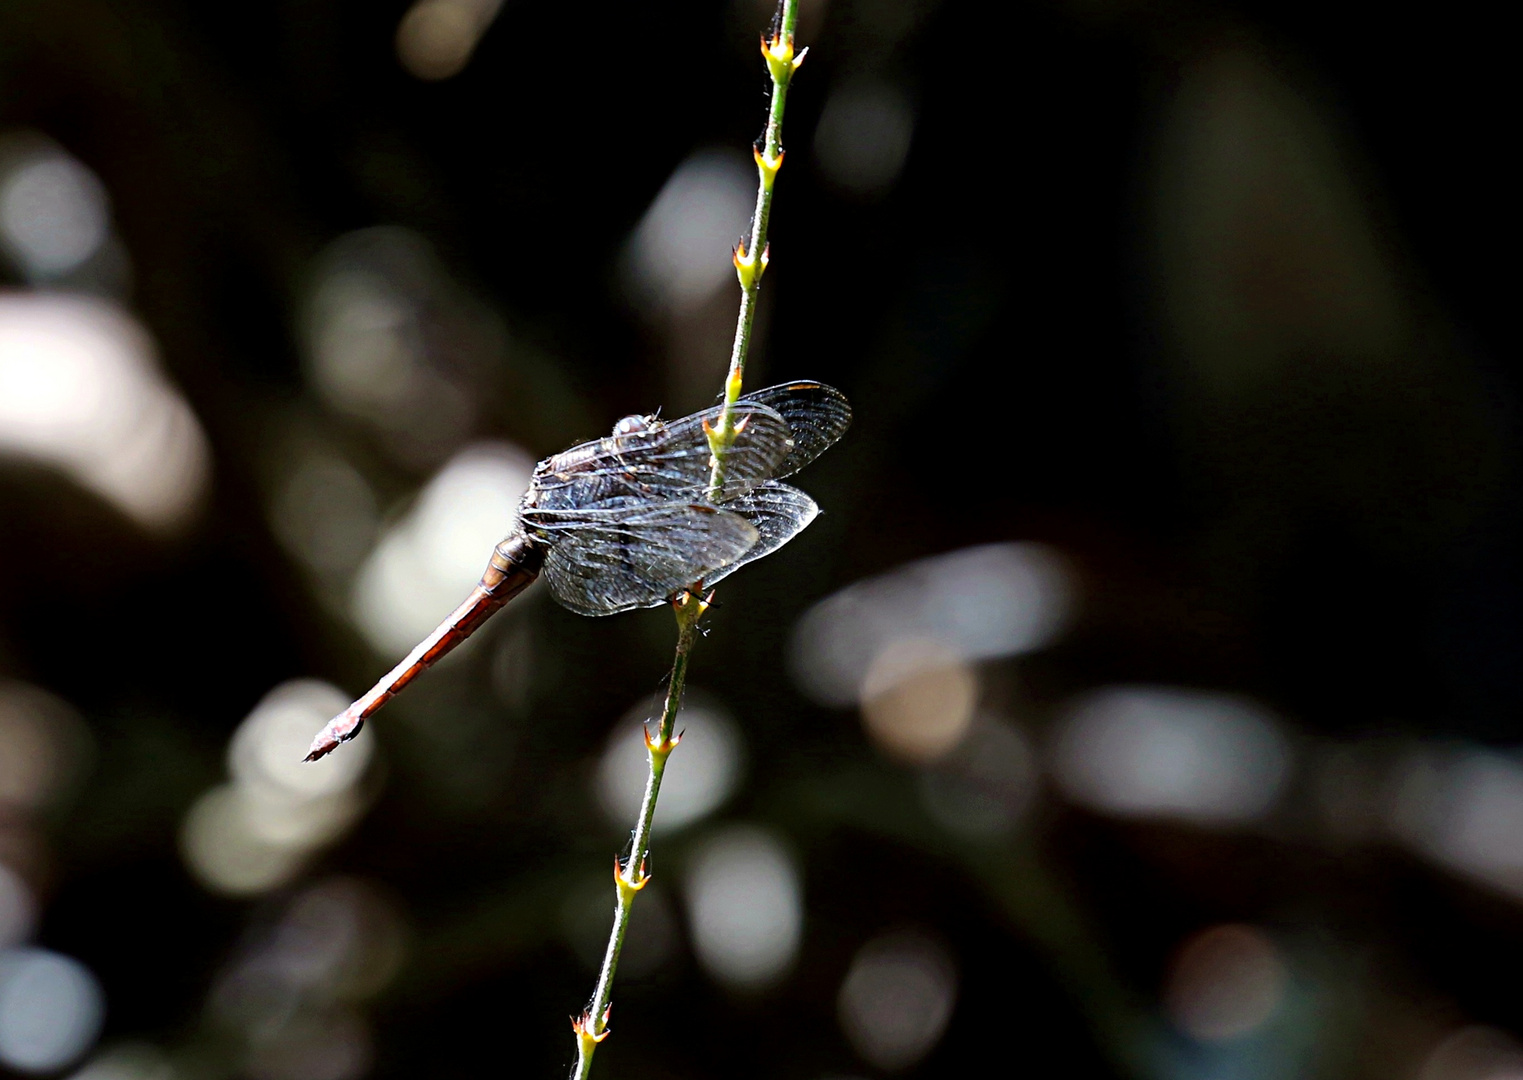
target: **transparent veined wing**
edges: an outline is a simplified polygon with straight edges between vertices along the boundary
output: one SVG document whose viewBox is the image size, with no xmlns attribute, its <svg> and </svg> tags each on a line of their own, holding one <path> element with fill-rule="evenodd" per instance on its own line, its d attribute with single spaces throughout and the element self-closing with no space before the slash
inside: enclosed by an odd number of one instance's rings
<svg viewBox="0 0 1523 1080">
<path fill-rule="evenodd" d="M 803 491 L 775 481 L 769 481 L 727 503 L 725 509 L 744 518 L 757 530 L 757 542 L 737 560 L 703 578 L 704 585 L 712 585 L 750 562 L 768 555 L 785 544 L 810 524 L 819 512 L 817 504 Z"/>
<path fill-rule="evenodd" d="M 547 459 L 536 470 L 531 495 L 533 508 L 553 510 L 625 506 L 664 501 L 707 501 L 710 472 L 710 451 L 704 424 L 718 418 L 718 409 L 711 409 L 648 429 L 615 435 L 581 445 Z M 757 403 L 738 404 L 734 416 L 739 430 L 727 453 L 723 488 L 719 501 L 726 502 L 770 478 L 794 448 L 788 424 L 773 408 Z"/>
<path fill-rule="evenodd" d="M 832 387 L 812 380 L 801 380 L 781 384 L 744 394 L 737 406 L 747 403 L 761 404 L 778 413 L 788 426 L 794 447 L 772 475 L 772 479 L 781 479 L 799 470 L 840 439 L 849 426 L 852 415 L 846 396 Z"/>
<path fill-rule="evenodd" d="M 706 504 L 672 503 L 541 515 L 551 548 L 542 573 L 557 601 L 577 614 L 596 616 L 659 605 L 677 592 L 741 560 L 760 539 L 759 529 L 742 515 Z"/>
</svg>

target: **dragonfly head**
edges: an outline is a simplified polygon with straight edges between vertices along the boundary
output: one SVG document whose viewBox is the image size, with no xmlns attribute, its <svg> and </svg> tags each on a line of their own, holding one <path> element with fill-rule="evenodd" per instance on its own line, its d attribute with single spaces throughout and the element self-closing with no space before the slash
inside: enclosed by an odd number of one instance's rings
<svg viewBox="0 0 1523 1080">
<path fill-rule="evenodd" d="M 633 434 L 653 429 L 661 423 L 653 416 L 649 416 L 634 414 L 622 418 L 614 425 L 613 432 L 615 436 Z"/>
</svg>

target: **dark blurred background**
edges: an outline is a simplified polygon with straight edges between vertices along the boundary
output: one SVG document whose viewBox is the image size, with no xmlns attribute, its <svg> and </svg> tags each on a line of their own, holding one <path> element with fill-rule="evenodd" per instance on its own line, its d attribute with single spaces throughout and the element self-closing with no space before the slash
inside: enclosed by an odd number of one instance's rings
<svg viewBox="0 0 1523 1080">
<path fill-rule="evenodd" d="M 750 386 L 808 376 L 841 386 L 857 409 L 853 431 L 800 479 L 826 513 L 787 549 L 725 582 L 693 661 L 691 693 L 597 1076 L 792 1078 L 985 1075 L 1221 1080 L 1514 1080 L 1523 1074 L 1523 638 L 1515 190 L 1505 162 L 1517 64 L 1496 8 L 1100 1 L 807 0 Z M 638 724 L 654 711 L 676 634 L 668 611 L 583 620 L 531 592 L 319 767 L 296 761 L 318 725 L 385 669 L 470 590 L 538 458 L 603 432 L 624 413 L 701 408 L 720 388 L 738 298 L 728 249 L 746 228 L 767 85 L 756 42 L 772 8 L 752 1 L 585 8 L 493 0 L 196 4 L 175 0 L 0 0 L 0 1073 L 106 1080 L 300 1080 L 562 1074 L 610 918 L 612 856 L 626 843 L 644 773 Z"/>
</svg>

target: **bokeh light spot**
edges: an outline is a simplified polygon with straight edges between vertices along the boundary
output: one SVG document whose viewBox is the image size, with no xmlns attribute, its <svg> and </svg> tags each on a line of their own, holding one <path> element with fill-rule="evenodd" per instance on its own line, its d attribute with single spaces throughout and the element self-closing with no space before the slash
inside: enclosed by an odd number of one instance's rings
<svg viewBox="0 0 1523 1080">
<path fill-rule="evenodd" d="M 653 827 L 659 832 L 674 831 L 703 818 L 723 804 L 738 782 L 743 755 L 743 739 L 739 726 L 713 697 L 689 690 L 674 725 L 682 735 L 681 747 L 667 761 Z M 653 730 L 659 715 L 659 702 L 653 708 L 648 702 L 627 713 L 610 735 L 597 769 L 597 796 L 610 821 L 623 828 L 633 822 L 641 804 L 648 768 L 642 723 L 648 719 Z"/>
<path fill-rule="evenodd" d="M 159 372 L 151 339 L 137 320 L 110 302 L 84 295 L 0 295 L 0 453 L 16 454 L 54 466 L 140 524 L 153 530 L 172 530 L 184 524 L 205 494 L 211 466 L 206 437 L 187 403 Z"/>
<path fill-rule="evenodd" d="M 1435 1047 L 1424 1062 L 1416 1080 L 1523 1080 L 1523 1047 L 1511 1036 L 1495 1028 L 1473 1025 L 1451 1033 Z"/>
<path fill-rule="evenodd" d="M 892 641 L 877 655 L 864 677 L 860 694 L 863 723 L 872 740 L 889 755 L 916 764 L 935 760 L 956 745 L 966 733 L 978 701 L 979 685 L 976 672 L 939 642 L 902 637 Z"/>
<path fill-rule="evenodd" d="M 71 1063 L 88 1049 L 99 1032 L 104 1016 L 104 997 L 95 976 L 77 960 L 43 949 L 27 946 L 0 952 L 0 1063 L 25 1072 L 50 1072 Z"/>
<path fill-rule="evenodd" d="M 897 179 L 908 155 L 914 124 L 913 110 L 904 95 L 893 87 L 877 82 L 854 82 L 833 90 L 827 99 L 815 132 L 814 147 L 821 170 L 836 185 L 858 195 L 870 195 L 887 190 Z"/>
<path fill-rule="evenodd" d="M 90 259 L 106 243 L 110 230 L 110 213 L 105 188 L 89 168 L 56 146 L 38 140 L 33 146 L 17 146 L 9 154 L 0 149 L 0 247 L 30 280 L 42 281 L 64 276 Z"/>
<path fill-rule="evenodd" d="M 1523 767 L 1513 755 L 1474 747 L 1450 747 L 1417 748 L 1399 765 L 1395 779 L 1395 796 L 1390 812 L 1393 831 L 1418 852 L 1448 869 L 1523 900 Z"/>
<path fill-rule="evenodd" d="M 1227 1042 L 1256 1031 L 1274 1015 L 1284 1000 L 1289 980 L 1289 971 L 1276 945 L 1264 932 L 1253 926 L 1227 924 L 1208 929 L 1187 940 L 1175 957 L 1165 993 L 1165 1004 L 1170 1017 L 1180 1030 L 1202 1042 Z"/>
<path fill-rule="evenodd" d="M 260 837 L 253 823 L 259 812 L 248 806 L 248 796 L 230 783 L 206 791 L 188 810 L 181 832 L 181 846 L 187 864 L 201 882 L 211 890 L 232 895 L 253 895 L 276 887 L 291 879 L 299 869 L 304 851 L 291 845 Z"/>
<path fill-rule="evenodd" d="M 705 970 L 720 982 L 744 989 L 759 989 L 775 982 L 788 970 L 798 949 L 802 927 L 802 886 L 792 854 L 774 834 L 754 826 L 736 825 L 706 838 L 693 855 L 683 882 L 695 950 Z"/>
<path fill-rule="evenodd" d="M 356 821 L 364 806 L 357 789 L 374 749 L 367 730 L 345 746 L 345 754 L 332 754 L 316 762 L 303 761 L 313 733 L 348 703 L 348 698 L 331 685 L 314 680 L 293 680 L 272 689 L 240 726 L 229 745 L 228 758 L 232 782 L 209 789 L 190 807 L 181 829 L 181 849 L 188 867 L 208 889 L 232 895 L 253 895 L 286 883 L 299 872 L 310 852 L 337 839 Z"/>
<path fill-rule="evenodd" d="M 1210 825 L 1249 822 L 1267 813 L 1282 790 L 1290 767 L 1290 749 L 1272 714 L 1247 699 L 1186 689 L 1162 687 L 1112 687 L 1086 695 L 1072 705 L 1060 723 L 1051 764 L 1061 790 L 1076 802 L 1118 815 L 1175 817 Z"/>
<path fill-rule="evenodd" d="M 31 811 L 53 804 L 75 784 L 91 754 L 91 735 L 82 718 L 66 702 L 38 688 L 18 681 L 0 679 L 0 809 Z"/>
<path fill-rule="evenodd" d="M 883 1070 L 902 1070 L 921 1060 L 938 1042 L 950 1021 L 956 997 L 957 983 L 956 966 L 943 946 L 919 932 L 900 931 L 874 939 L 859 949 L 838 994 L 838 1010 L 841 1024 L 856 1051 L 870 1063 Z"/>
<path fill-rule="evenodd" d="M 334 452 L 311 451 L 299 454 L 281 478 L 271 506 L 271 520 L 276 534 L 288 550 L 318 574 L 342 575 L 353 571 L 371 549 L 379 528 L 379 516 L 375 495 L 365 478 L 352 464 Z"/>
<path fill-rule="evenodd" d="M 337 794 L 355 783 L 366 768 L 374 746 L 369 740 L 354 739 L 343 755 L 332 754 L 314 763 L 303 760 L 313 732 L 350 702 L 344 694 L 330 684 L 315 680 L 295 680 L 282 684 L 267 694 L 239 727 L 229 747 L 228 764 L 233 777 L 243 785 L 287 795 L 299 800 Z"/>
<path fill-rule="evenodd" d="M 398 57 L 405 69 L 420 80 L 434 81 L 450 78 L 465 68 L 481 37 L 495 17 L 501 5 L 501 0 L 419 0 L 405 14 L 398 27 L 396 45 Z"/>
<path fill-rule="evenodd" d="M 460 452 L 428 483 L 406 515 L 387 530 L 355 578 L 352 606 L 355 622 L 375 648 L 384 654 L 403 653 L 428 633 L 466 597 L 479 580 L 497 543 L 514 528 L 519 500 L 527 488 L 534 463 L 527 453 L 507 443 L 478 443 Z"/>
<path fill-rule="evenodd" d="M 978 546 L 912 562 L 881 575 L 848 586 L 815 605 L 801 617 L 792 634 L 789 651 L 791 669 L 801 688 L 820 703 L 843 706 L 858 703 L 867 674 L 881 654 L 899 639 L 932 642 L 964 662 L 1019 655 L 1047 646 L 1067 625 L 1077 601 L 1077 583 L 1064 558 L 1052 548 L 1030 542 Z"/>
<path fill-rule="evenodd" d="M 717 290 L 735 281 L 729 251 L 746 230 L 756 188 L 755 168 L 746 158 L 728 151 L 700 151 L 683 162 L 664 185 L 634 231 L 625 256 L 625 272 L 636 292 L 663 308 L 681 313 L 697 307 Z"/>
<path fill-rule="evenodd" d="M 382 447 L 410 470 L 433 469 L 470 437 L 483 387 L 477 379 L 502 359 L 504 341 L 495 317 L 455 284 L 428 240 L 416 231 L 396 226 L 375 226 L 343 234 L 327 245 L 314 262 L 304 320 L 307 375 L 322 400 L 335 410 L 366 422 Z"/>
</svg>

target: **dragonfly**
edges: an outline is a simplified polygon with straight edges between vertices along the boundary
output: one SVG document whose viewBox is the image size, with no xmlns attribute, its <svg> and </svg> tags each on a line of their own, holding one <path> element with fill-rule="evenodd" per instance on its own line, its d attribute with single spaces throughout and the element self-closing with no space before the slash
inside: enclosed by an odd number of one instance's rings
<svg viewBox="0 0 1523 1080">
<path fill-rule="evenodd" d="M 723 404 L 668 422 L 652 414 L 621 418 L 609 436 L 581 444 L 539 462 L 519 506 L 515 528 L 495 548 L 480 582 L 460 605 L 373 688 L 331 720 L 315 738 L 306 760 L 315 761 L 356 736 L 368 718 L 542 575 L 559 604 L 580 615 L 599 616 L 662 605 L 681 592 L 706 590 L 739 568 L 780 548 L 811 523 L 819 508 L 806 493 L 780 481 L 807 465 L 844 435 L 852 416 L 846 397 L 836 389 L 816 381 L 794 381 L 745 394 L 730 408 L 734 437 L 724 455 L 720 486 L 711 492 L 712 458 L 708 434 L 721 419 Z"/>
</svg>

